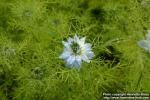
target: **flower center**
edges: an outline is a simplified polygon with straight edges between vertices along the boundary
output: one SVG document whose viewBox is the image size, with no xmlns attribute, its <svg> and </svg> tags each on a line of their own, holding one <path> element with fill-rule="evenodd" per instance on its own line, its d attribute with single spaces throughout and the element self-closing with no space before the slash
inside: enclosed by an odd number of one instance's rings
<svg viewBox="0 0 150 100">
<path fill-rule="evenodd" d="M 72 48 L 73 54 L 78 55 L 76 54 L 80 54 L 80 47 L 78 43 L 74 42 L 73 42 L 71 46 Z"/>
</svg>

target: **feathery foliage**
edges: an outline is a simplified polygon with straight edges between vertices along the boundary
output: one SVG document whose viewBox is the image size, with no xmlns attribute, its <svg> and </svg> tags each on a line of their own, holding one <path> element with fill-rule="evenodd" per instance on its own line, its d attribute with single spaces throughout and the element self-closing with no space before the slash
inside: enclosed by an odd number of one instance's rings
<svg viewBox="0 0 150 100">
<path fill-rule="evenodd" d="M 145 38 L 145 35 L 150 27 L 150 4 L 149 0 L 0 0 L 0 100 L 102 100 L 102 92 L 109 92 L 113 93 L 120 92 L 150 92 L 150 54 L 145 51 L 138 46 L 137 41 Z M 95 56 L 91 63 L 83 63 L 80 71 L 66 68 L 64 62 L 59 57 L 63 49 L 62 40 L 66 40 L 70 36 L 74 36 L 74 34 L 81 36 L 86 36 L 86 41 L 92 44 Z"/>
</svg>

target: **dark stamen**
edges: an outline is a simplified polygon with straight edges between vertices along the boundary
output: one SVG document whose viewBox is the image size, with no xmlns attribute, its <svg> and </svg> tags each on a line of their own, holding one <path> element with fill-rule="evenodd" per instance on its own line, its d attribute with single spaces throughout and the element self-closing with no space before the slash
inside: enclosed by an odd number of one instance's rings
<svg viewBox="0 0 150 100">
<path fill-rule="evenodd" d="M 79 49 L 79 45 L 77 43 L 73 42 L 72 47 L 73 52 L 74 54 L 78 54 L 78 52 L 77 52 Z"/>
</svg>

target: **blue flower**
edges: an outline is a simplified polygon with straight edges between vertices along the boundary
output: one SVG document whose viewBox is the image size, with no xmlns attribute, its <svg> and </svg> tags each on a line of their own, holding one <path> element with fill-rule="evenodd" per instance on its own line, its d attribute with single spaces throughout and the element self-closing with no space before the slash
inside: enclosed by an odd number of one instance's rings
<svg viewBox="0 0 150 100">
<path fill-rule="evenodd" d="M 146 40 L 141 40 L 138 42 L 139 46 L 149 52 L 150 52 L 150 31 L 148 31 L 147 38 Z"/>
<path fill-rule="evenodd" d="M 76 67 L 77 69 L 81 69 L 80 68 L 82 61 L 84 61 L 88 63 L 90 63 L 90 60 L 94 57 L 94 53 L 92 51 L 91 46 L 93 46 L 89 43 L 85 43 L 85 37 L 80 38 L 76 35 L 72 38 L 69 37 L 68 41 L 65 42 L 65 41 L 62 42 L 64 46 L 64 50 L 62 54 L 60 56 L 61 59 L 65 60 L 66 64 L 69 68 Z"/>
</svg>

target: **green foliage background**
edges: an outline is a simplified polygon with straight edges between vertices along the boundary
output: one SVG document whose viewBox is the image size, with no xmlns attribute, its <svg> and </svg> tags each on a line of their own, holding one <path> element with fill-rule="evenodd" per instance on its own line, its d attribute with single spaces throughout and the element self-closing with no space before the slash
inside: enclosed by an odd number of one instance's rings
<svg viewBox="0 0 150 100">
<path fill-rule="evenodd" d="M 145 39 L 145 35 L 150 27 L 150 0 L 0 0 L 0 100 L 102 100 L 102 92 L 109 92 L 113 93 L 120 92 L 150 92 L 150 54 L 138 46 L 137 41 Z M 66 68 L 64 62 L 59 57 L 63 50 L 62 41 L 67 39 L 70 36 L 74 36 L 74 34 L 78 34 L 80 36 L 86 36 L 86 42 L 90 42 L 93 46 L 93 50 L 96 55 L 90 64 L 83 63 L 80 71 Z"/>
</svg>

